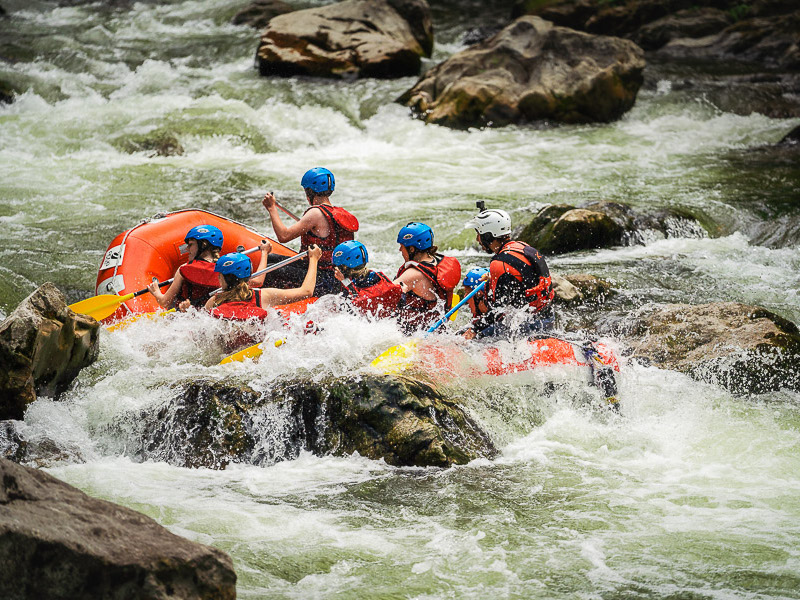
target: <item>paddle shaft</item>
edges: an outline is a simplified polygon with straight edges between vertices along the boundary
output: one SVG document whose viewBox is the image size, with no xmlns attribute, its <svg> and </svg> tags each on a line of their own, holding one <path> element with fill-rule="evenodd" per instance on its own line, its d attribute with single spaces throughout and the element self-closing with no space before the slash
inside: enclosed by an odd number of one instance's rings
<svg viewBox="0 0 800 600">
<path fill-rule="evenodd" d="M 70 309 L 77 313 L 86 314 L 93 317 L 97 320 L 101 320 L 111 315 L 116 311 L 116 307 L 126 301 L 139 296 L 148 292 L 148 288 L 142 289 L 122 296 L 109 294 L 95 296 L 69 305 Z M 159 287 L 171 284 L 175 278 L 170 279 L 159 283 Z M 255 247 L 245 251 L 245 254 L 249 254 L 259 249 L 259 247 Z"/>
<path fill-rule="evenodd" d="M 257 277 L 263 274 L 266 274 L 281 268 L 304 258 L 308 255 L 308 251 L 304 251 L 259 271 L 253 274 L 248 278 L 251 279 Z M 212 296 L 222 291 L 224 288 L 218 288 L 208 295 Z"/>
<path fill-rule="evenodd" d="M 454 307 L 445 315 L 425 332 L 425 336 L 433 332 L 437 329 L 453 314 L 462 306 L 466 303 L 476 294 L 485 287 L 486 281 L 483 281 L 468 294 Z"/>
<path fill-rule="evenodd" d="M 275 206 L 287 215 L 292 218 L 296 221 L 300 221 L 300 218 L 291 212 L 276 201 L 275 202 Z"/>
</svg>

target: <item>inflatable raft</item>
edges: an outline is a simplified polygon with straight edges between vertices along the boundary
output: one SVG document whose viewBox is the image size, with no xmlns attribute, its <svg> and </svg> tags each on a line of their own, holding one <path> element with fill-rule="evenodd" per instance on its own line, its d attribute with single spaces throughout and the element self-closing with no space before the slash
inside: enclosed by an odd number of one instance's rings
<svg viewBox="0 0 800 600">
<path fill-rule="evenodd" d="M 618 359 L 612 349 L 600 342 L 573 341 L 552 337 L 533 338 L 512 343 L 507 342 L 471 344 L 458 344 L 440 341 L 433 337 L 428 339 L 416 340 L 391 348 L 382 354 L 370 364 L 384 374 L 399 374 L 405 372 L 420 372 L 439 382 L 444 382 L 458 378 L 476 378 L 486 376 L 501 376 L 550 367 L 575 367 L 585 369 L 594 385 L 599 388 L 609 404 L 616 406 L 617 387 L 615 374 L 620 370 Z"/>
<path fill-rule="evenodd" d="M 295 251 L 251 229 L 245 225 L 207 211 L 196 209 L 189 209 L 157 215 L 116 236 L 107 249 L 97 275 L 96 295 L 107 294 L 125 295 L 146 288 L 155 276 L 160 282 L 172 278 L 178 268 L 188 260 L 188 248 L 184 241 L 185 234 L 193 227 L 204 224 L 216 226 L 223 232 L 224 241 L 221 253 L 234 252 L 240 245 L 248 249 L 258 246 L 262 239 L 269 239 L 272 245 L 272 252 L 288 257 L 295 255 Z M 149 292 L 123 302 L 114 314 L 102 321 L 107 323 L 114 322 L 132 316 L 161 310 L 155 298 Z M 303 312 L 310 301 L 306 301 L 285 307 L 286 312 Z M 249 255 L 255 272 L 260 256 L 257 251 Z"/>
</svg>

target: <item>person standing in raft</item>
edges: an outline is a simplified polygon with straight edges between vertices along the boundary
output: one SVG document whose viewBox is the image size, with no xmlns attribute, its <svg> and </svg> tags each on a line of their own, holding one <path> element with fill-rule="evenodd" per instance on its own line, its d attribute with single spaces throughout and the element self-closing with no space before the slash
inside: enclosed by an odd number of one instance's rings
<svg viewBox="0 0 800 600">
<path fill-rule="evenodd" d="M 394 283 L 384 274 L 367 268 L 368 254 L 366 247 L 360 242 L 353 240 L 339 244 L 335 247 L 332 256 L 335 277 L 349 292 L 348 301 L 361 314 L 372 315 L 378 318 L 389 318 L 395 316 L 398 304 L 403 294 L 400 286 Z"/>
<path fill-rule="evenodd" d="M 217 260 L 214 270 L 217 275 L 218 283 L 222 290 L 207 301 L 205 307 L 214 317 L 235 320 L 246 320 L 250 318 L 263 318 L 267 317 L 266 307 L 288 303 L 312 297 L 316 282 L 317 268 L 322 252 L 315 244 L 309 248 L 308 270 L 300 287 L 288 289 L 266 288 L 253 288 L 251 279 L 252 265 L 248 257 L 240 253 L 231 253 L 224 255 Z"/>
<path fill-rule="evenodd" d="M 492 336 L 526 335 L 552 330 L 555 321 L 553 305 L 554 294 L 549 269 L 543 256 L 534 248 L 523 242 L 510 240 L 511 220 L 506 211 L 491 209 L 482 211 L 466 224 L 466 228 L 474 228 L 480 245 L 483 250 L 494 255 L 490 261 L 487 289 L 488 309 L 463 336 L 468 339 Z"/>
<path fill-rule="evenodd" d="M 329 199 L 335 188 L 334 176 L 328 169 L 317 167 L 309 170 L 302 176 L 301 183 L 310 206 L 296 223 L 288 226 L 282 222 L 275 198 L 271 193 L 267 193 L 262 202 L 269 214 L 276 237 L 282 244 L 300 237 L 301 252 L 309 248 L 311 244 L 316 244 L 322 251 L 322 256 L 319 261 L 319 273 L 314 295 L 319 296 L 343 291 L 333 272 L 332 254 L 335 247 L 340 243 L 354 239 L 354 233 L 360 228 L 356 217 L 342 207 L 333 206 Z M 296 284 L 302 277 L 302 270 L 300 266 L 289 265 L 276 276 L 276 283 L 281 282 L 285 285 Z"/>
<path fill-rule="evenodd" d="M 410 222 L 399 231 L 397 241 L 400 245 L 399 250 L 404 260 L 393 282 L 401 287 L 403 294 L 398 305 L 398 319 L 402 328 L 408 332 L 430 326 L 452 307 L 453 291 L 461 278 L 461 266 L 457 259 L 437 253 L 438 248 L 433 245 L 433 232 L 430 227 L 422 223 Z M 440 309 L 443 303 L 444 312 Z"/>
<path fill-rule="evenodd" d="M 199 308 L 205 304 L 213 291 L 218 288 L 218 275 L 213 271 L 224 241 L 221 229 L 211 225 L 201 225 L 188 230 L 184 240 L 188 247 L 188 262 L 178 268 L 174 276 L 174 281 L 163 294 L 157 282 L 152 282 L 148 287 L 149 292 L 154 296 L 160 307 L 167 309 L 177 300 L 179 310 L 184 311 L 191 307 Z M 263 239 L 260 245 L 261 255 L 259 270 L 266 266 L 271 244 Z"/>
</svg>

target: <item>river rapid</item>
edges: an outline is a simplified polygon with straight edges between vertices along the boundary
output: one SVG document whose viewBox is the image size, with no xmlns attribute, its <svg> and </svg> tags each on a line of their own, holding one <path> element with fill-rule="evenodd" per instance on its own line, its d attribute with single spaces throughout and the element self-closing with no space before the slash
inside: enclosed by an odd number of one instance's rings
<svg viewBox="0 0 800 600">
<path fill-rule="evenodd" d="M 196 207 L 218 213 L 272 234 L 259 198 L 268 190 L 295 213 L 304 209 L 299 177 L 310 166 L 328 166 L 336 175 L 335 201 L 357 214 L 373 267 L 393 273 L 401 261 L 395 242 L 396 230 L 413 219 L 433 226 L 437 244 L 468 267 L 488 263 L 463 227 L 478 201 L 508 210 L 519 224 L 545 204 L 616 200 L 638 207 L 677 207 L 693 213 L 710 229 L 711 235 L 649 240 L 642 245 L 555 257 L 548 262 L 556 273 L 590 272 L 614 283 L 621 313 L 649 303 L 732 301 L 761 305 L 796 323 L 800 323 L 800 166 L 769 149 L 799 122 L 722 112 L 704 97 L 702 73 L 650 65 L 635 107 L 617 123 L 598 125 L 455 131 L 418 122 L 392 101 L 416 81 L 336 81 L 260 78 L 252 66 L 258 31 L 228 24 L 243 0 L 199 0 L 62 6 L 37 0 L 1 0 L 9 16 L 0 20 L 0 76 L 24 93 L 0 111 L 0 318 L 44 281 L 54 281 L 72 301 L 93 295 L 97 268 L 112 237 L 157 212 Z M 280 442 L 281 415 L 264 420 L 263 462 L 214 470 L 180 468 L 143 452 L 138 415 L 175 400 L 172 380 L 237 376 L 260 390 L 297 371 L 316 378 L 368 369 L 370 360 L 403 337 L 390 323 L 371 324 L 341 314 L 329 316 L 318 336 L 302 336 L 299 324 L 259 362 L 220 367 L 211 318 L 193 317 L 139 323 L 121 332 L 102 332 L 100 356 L 59 402 L 43 397 L 30 407 L 21 427 L 29 440 L 52 440 L 62 453 L 46 470 L 88 493 L 139 510 L 178 534 L 220 548 L 233 556 L 240 598 L 800 598 L 800 394 L 787 391 L 742 397 L 673 372 L 622 362 L 619 417 L 587 407 L 585 382 L 569 373 L 534 373 L 462 383 L 457 392 L 473 415 L 493 434 L 501 456 L 446 470 L 395 467 L 356 456 L 271 461 L 269 449 Z M 462 48 L 461 35 L 482 20 L 479 3 L 434 4 L 436 48 L 428 67 Z M 185 151 L 172 157 L 125 151 L 127 141 L 155 131 L 173 134 Z M 562 384 L 552 394 L 539 393 L 553 377 Z M 688 76 L 699 84 L 677 86 Z"/>
</svg>

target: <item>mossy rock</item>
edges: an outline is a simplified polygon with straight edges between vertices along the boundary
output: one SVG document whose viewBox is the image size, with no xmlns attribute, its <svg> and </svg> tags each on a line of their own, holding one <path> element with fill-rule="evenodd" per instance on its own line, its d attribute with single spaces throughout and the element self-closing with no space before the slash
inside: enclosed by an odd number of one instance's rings
<svg viewBox="0 0 800 600">
<path fill-rule="evenodd" d="M 495 456 L 497 452 L 490 438 L 456 401 L 445 397 L 429 384 L 406 377 L 367 375 L 317 380 L 310 374 L 299 373 L 289 381 L 280 382 L 265 393 L 256 392 L 247 385 L 228 382 L 196 381 L 175 385 L 177 399 L 164 406 L 157 414 L 143 414 L 136 417 L 147 423 L 140 458 L 166 461 L 180 466 L 222 469 L 232 462 L 262 464 L 296 458 L 303 450 L 319 455 L 349 455 L 355 453 L 398 466 L 428 466 L 445 467 L 467 463 L 476 458 Z"/>
</svg>

